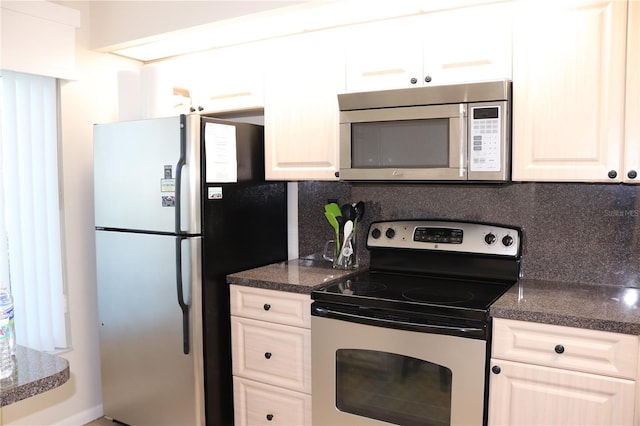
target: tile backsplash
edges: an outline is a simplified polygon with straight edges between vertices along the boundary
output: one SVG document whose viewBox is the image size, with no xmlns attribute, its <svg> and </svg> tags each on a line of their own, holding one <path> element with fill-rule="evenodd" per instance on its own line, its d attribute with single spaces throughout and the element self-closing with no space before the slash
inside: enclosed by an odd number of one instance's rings
<svg viewBox="0 0 640 426">
<path fill-rule="evenodd" d="M 444 219 L 489 222 L 522 227 L 524 234 L 522 277 L 537 279 L 640 287 L 640 222 L 639 187 L 628 185 L 554 183 L 516 183 L 491 185 L 433 184 L 400 184 L 324 182 L 300 182 L 299 187 L 299 249 L 300 257 L 321 253 L 326 240 L 331 239 L 333 232 L 323 215 L 324 207 L 328 199 L 337 199 L 339 204 L 364 200 L 366 210 L 362 229 L 367 229 L 372 220 L 407 219 Z M 358 234 L 358 252 L 362 263 L 368 263 L 368 254 L 364 242 L 364 231 Z"/>
</svg>

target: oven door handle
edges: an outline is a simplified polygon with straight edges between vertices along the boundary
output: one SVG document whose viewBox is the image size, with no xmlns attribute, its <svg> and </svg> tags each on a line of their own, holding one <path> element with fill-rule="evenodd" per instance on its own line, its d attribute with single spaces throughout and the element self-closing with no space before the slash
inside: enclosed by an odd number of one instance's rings
<svg viewBox="0 0 640 426">
<path fill-rule="evenodd" d="M 334 310 L 323 307 L 312 306 L 314 315 L 322 317 L 381 326 L 385 327 L 415 330 L 423 332 L 430 332 L 438 334 L 446 334 L 453 335 L 476 338 L 483 338 L 486 334 L 486 330 L 482 328 L 472 327 L 463 327 L 415 323 L 397 320 L 391 320 L 363 315 L 358 315 Z"/>
</svg>

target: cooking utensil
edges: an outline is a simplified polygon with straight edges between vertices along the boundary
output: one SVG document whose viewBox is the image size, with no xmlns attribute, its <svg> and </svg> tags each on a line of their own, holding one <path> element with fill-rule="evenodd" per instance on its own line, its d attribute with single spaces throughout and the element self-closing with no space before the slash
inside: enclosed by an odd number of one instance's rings
<svg viewBox="0 0 640 426">
<path fill-rule="evenodd" d="M 355 212 L 355 220 L 358 221 L 363 217 L 365 211 L 365 207 L 364 202 L 360 201 L 353 205 Z"/>
<path fill-rule="evenodd" d="M 345 225 L 347 220 L 354 220 L 356 215 L 355 208 L 350 204 L 343 204 L 341 208 L 341 214 L 345 222 Z"/>
<path fill-rule="evenodd" d="M 365 206 L 364 207 L 364 202 L 360 201 L 358 202 L 353 204 L 354 212 L 355 212 L 354 225 L 354 234 L 357 227 L 357 223 L 361 220 L 364 214 Z"/>
<path fill-rule="evenodd" d="M 336 244 L 339 244 L 339 234 L 340 226 L 335 216 L 329 212 L 325 211 L 325 216 L 327 219 L 329 223 L 333 228 L 335 232 L 335 240 Z"/>
<path fill-rule="evenodd" d="M 335 203 L 330 203 L 326 205 L 325 206 L 325 212 L 332 214 L 335 218 L 342 215 L 341 208 Z"/>
<path fill-rule="evenodd" d="M 340 254 L 339 259 L 339 263 L 346 257 L 350 256 L 353 252 L 350 242 L 353 230 L 354 223 L 350 220 L 346 220 L 344 227 L 344 240 Z"/>
</svg>

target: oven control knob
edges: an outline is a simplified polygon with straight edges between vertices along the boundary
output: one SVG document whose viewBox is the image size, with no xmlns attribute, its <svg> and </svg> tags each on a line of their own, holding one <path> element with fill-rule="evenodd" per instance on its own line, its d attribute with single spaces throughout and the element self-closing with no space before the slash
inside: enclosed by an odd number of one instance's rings
<svg viewBox="0 0 640 426">
<path fill-rule="evenodd" d="M 508 247 L 512 245 L 514 241 L 512 236 L 508 235 L 507 235 L 502 238 L 502 244 L 507 247 Z"/>
<path fill-rule="evenodd" d="M 386 237 L 390 239 L 392 239 L 395 235 L 395 230 L 392 228 L 388 228 L 385 233 Z"/>
<path fill-rule="evenodd" d="M 496 240 L 496 236 L 493 233 L 489 233 L 485 235 L 484 239 L 486 243 L 490 245 L 494 244 Z"/>
<path fill-rule="evenodd" d="M 380 238 L 381 234 L 381 232 L 378 228 L 374 228 L 371 233 L 371 236 L 375 239 L 376 239 Z"/>
</svg>

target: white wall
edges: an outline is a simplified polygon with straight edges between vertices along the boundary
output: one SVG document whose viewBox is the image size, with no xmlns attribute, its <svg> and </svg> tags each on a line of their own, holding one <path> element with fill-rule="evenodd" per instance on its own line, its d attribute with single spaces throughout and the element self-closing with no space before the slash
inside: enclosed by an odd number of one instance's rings
<svg viewBox="0 0 640 426">
<path fill-rule="evenodd" d="M 76 35 L 77 45 L 76 59 L 78 80 L 64 82 L 61 89 L 62 139 L 62 172 L 64 235 L 66 246 L 66 268 L 68 288 L 72 350 L 63 355 L 70 363 L 71 379 L 61 387 L 3 408 L 2 421 L 4 425 L 82 425 L 102 415 L 94 249 L 92 127 L 93 123 L 115 121 L 117 117 L 117 71 L 123 69 L 137 69 L 141 64 L 106 54 L 101 54 L 89 51 L 90 2 L 69 1 L 58 3 L 81 10 L 81 23 Z"/>
</svg>

